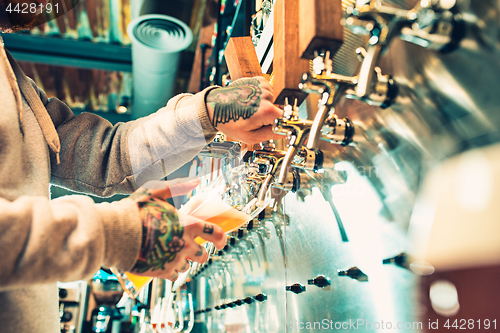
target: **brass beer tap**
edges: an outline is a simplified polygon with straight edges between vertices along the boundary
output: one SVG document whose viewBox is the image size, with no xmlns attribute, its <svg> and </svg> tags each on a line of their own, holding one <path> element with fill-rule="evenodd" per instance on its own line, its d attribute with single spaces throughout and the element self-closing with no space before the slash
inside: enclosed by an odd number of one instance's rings
<svg viewBox="0 0 500 333">
<path fill-rule="evenodd" d="M 291 166 L 294 158 L 304 144 L 309 135 L 310 130 L 313 123 L 311 120 L 303 119 L 299 119 L 297 107 L 296 105 L 292 106 L 286 103 L 285 110 L 285 116 L 282 118 L 275 119 L 275 124 L 273 131 L 278 134 L 286 135 L 289 140 L 289 146 L 281 164 L 281 168 L 278 176 L 277 183 L 283 187 L 287 182 L 289 173 L 289 169 Z M 292 108 L 292 111 L 287 113 L 286 108 Z"/>
<path fill-rule="evenodd" d="M 328 68 L 318 74 L 314 73 L 304 73 L 299 88 L 307 92 L 320 94 L 322 97 L 319 102 L 320 106 L 311 127 L 309 137 L 306 148 L 310 150 L 318 149 L 319 145 L 319 141 L 322 137 L 322 130 L 328 117 L 330 125 L 334 124 L 333 130 L 333 134 L 337 134 L 337 127 L 342 127 L 336 116 L 333 115 L 335 106 L 346 93 L 348 89 L 352 89 L 357 83 L 357 77 L 349 77 L 331 73 Z M 352 141 L 352 137 L 349 132 L 344 130 L 345 136 L 340 140 L 344 145 L 348 144 Z M 349 120 L 342 120 L 343 123 L 349 123 Z M 336 126 L 338 122 L 341 126 Z M 334 137 L 338 138 L 338 134 Z M 328 141 L 333 142 L 333 140 Z"/>
<path fill-rule="evenodd" d="M 283 161 L 286 154 L 284 151 L 276 150 L 273 146 L 269 145 L 261 150 L 254 151 L 252 163 L 258 165 L 259 165 L 259 169 L 263 169 L 263 173 L 267 174 L 265 179 L 261 185 L 259 190 L 257 204 L 255 205 L 259 206 L 263 204 L 265 200 L 265 197 L 269 188 L 272 184 L 274 176 L 275 176 L 278 169 L 281 165 Z"/>
<path fill-rule="evenodd" d="M 357 7 L 347 7 L 344 26 L 356 34 L 365 35 L 369 37 L 366 49 L 360 48 L 356 51 L 362 62 L 358 77 L 358 81 L 353 98 L 357 98 L 373 105 L 387 107 L 396 93 L 395 83 L 389 76 L 381 74 L 380 69 L 376 67 L 379 58 L 384 52 L 394 37 L 398 37 L 408 42 L 445 53 L 454 50 L 464 35 L 464 24 L 461 18 L 450 11 L 455 5 L 457 1 L 420 1 L 412 10 L 405 10 L 383 5 L 377 0 L 365 2 Z"/>
</svg>

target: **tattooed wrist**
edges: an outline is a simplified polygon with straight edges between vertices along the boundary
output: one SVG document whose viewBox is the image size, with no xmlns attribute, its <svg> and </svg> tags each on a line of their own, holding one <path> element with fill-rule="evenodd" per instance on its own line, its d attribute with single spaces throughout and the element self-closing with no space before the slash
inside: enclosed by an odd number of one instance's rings
<svg viewBox="0 0 500 333">
<path fill-rule="evenodd" d="M 150 198 L 149 200 L 145 200 L 138 203 L 141 218 L 143 225 L 143 230 L 141 251 L 131 272 L 143 273 L 152 269 L 152 271 L 165 269 L 165 264 L 172 262 L 175 258 L 177 253 L 184 248 L 183 232 L 183 228 L 178 218 L 176 209 L 165 201 Z"/>
<path fill-rule="evenodd" d="M 215 128 L 219 124 L 224 124 L 233 121 L 237 121 L 241 118 L 246 119 L 250 118 L 257 110 L 260 104 L 262 92 L 260 86 L 260 82 L 256 79 L 246 79 L 248 80 L 237 81 L 224 88 L 215 89 L 209 92 L 207 99 L 207 103 L 213 108 L 214 111 L 212 123 Z"/>
<path fill-rule="evenodd" d="M 145 202 L 149 200 L 152 194 L 151 190 L 141 188 L 130 195 L 129 198 L 137 202 Z"/>
</svg>

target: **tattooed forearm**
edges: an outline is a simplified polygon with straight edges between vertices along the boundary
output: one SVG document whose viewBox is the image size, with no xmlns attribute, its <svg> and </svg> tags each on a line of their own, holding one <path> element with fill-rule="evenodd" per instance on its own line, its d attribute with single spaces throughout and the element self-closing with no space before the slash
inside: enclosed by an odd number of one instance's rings
<svg viewBox="0 0 500 333">
<path fill-rule="evenodd" d="M 151 270 L 165 269 L 165 264 L 174 260 L 178 251 L 183 249 L 184 245 L 183 234 L 183 228 L 178 219 L 175 208 L 170 205 L 166 202 L 160 200 L 150 199 L 151 200 L 139 203 L 141 219 L 143 223 L 143 233 L 141 251 L 137 261 L 132 270 L 132 272 L 142 273 Z"/>
<path fill-rule="evenodd" d="M 246 119 L 250 118 L 257 110 L 260 103 L 262 92 L 259 81 L 256 79 L 248 79 L 241 82 L 237 81 L 225 88 L 214 89 L 209 94 L 207 98 L 207 103 L 213 107 L 214 111 L 212 122 L 215 128 L 219 123 L 224 124 L 230 121 L 236 121 L 241 118 Z"/>
<path fill-rule="evenodd" d="M 203 232 L 207 234 L 213 234 L 214 229 L 215 228 L 211 225 L 206 224 L 203 229 Z"/>
</svg>

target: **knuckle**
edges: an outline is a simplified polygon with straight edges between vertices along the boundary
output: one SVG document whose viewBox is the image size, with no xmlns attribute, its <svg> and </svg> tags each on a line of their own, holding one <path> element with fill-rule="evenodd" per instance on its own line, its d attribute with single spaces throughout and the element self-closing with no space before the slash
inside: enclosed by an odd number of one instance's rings
<svg viewBox="0 0 500 333">
<path fill-rule="evenodd" d="M 214 236 L 219 240 L 223 239 L 224 237 L 225 239 L 225 233 L 223 229 L 219 227 L 216 228 L 214 232 Z"/>
</svg>

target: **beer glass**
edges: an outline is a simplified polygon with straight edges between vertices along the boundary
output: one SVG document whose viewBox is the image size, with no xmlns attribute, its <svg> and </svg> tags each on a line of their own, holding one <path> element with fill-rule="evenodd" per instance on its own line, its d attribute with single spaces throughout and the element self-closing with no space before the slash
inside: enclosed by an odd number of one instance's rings
<svg viewBox="0 0 500 333">
<path fill-rule="evenodd" d="M 257 196 L 261 185 L 265 178 L 253 167 L 246 164 L 234 168 L 223 174 L 203 188 L 198 191 L 184 206 L 179 209 L 180 213 L 191 215 L 201 219 L 218 225 L 227 233 L 236 230 L 258 215 L 269 203 L 270 199 L 270 194 L 266 195 L 266 200 L 261 204 L 257 206 Z M 200 237 L 194 240 L 199 244 L 203 244 L 206 241 Z"/>
<path fill-rule="evenodd" d="M 127 295 L 133 299 L 136 299 L 143 288 L 153 280 L 153 277 L 143 276 L 136 275 L 129 272 L 121 272 L 114 267 L 109 268 L 117 278 Z"/>
<path fill-rule="evenodd" d="M 236 230 L 258 215 L 269 203 L 271 199 L 269 191 L 266 195 L 264 202 L 257 204 L 257 197 L 261 185 L 264 180 L 266 175 L 260 174 L 258 168 L 246 164 L 243 164 L 224 173 L 206 186 L 197 190 L 195 195 L 183 206 L 177 211 L 181 214 L 189 214 L 205 221 L 219 225 L 226 233 Z M 114 268 L 111 269 L 118 279 L 129 296 L 136 299 L 143 287 L 147 285 L 153 278 L 144 276 L 140 276 L 127 272 L 123 273 Z M 204 238 L 198 237 L 194 240 L 200 245 L 206 242 Z"/>
</svg>

